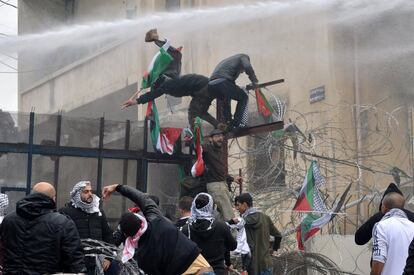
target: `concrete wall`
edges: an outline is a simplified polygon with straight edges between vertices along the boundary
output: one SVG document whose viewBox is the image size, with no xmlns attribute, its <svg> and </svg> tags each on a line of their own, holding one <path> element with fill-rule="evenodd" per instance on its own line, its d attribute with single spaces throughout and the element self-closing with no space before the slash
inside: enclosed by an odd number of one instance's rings
<svg viewBox="0 0 414 275">
<path fill-rule="evenodd" d="M 309 245 L 309 250 L 306 252 L 312 252 L 319 253 L 331 259 L 342 271 L 349 272 L 353 274 L 357 274 L 366 275 L 370 274 L 370 263 L 372 251 L 372 246 L 369 244 L 362 246 L 357 246 L 354 242 L 354 235 L 316 235 L 307 242 Z"/>
</svg>

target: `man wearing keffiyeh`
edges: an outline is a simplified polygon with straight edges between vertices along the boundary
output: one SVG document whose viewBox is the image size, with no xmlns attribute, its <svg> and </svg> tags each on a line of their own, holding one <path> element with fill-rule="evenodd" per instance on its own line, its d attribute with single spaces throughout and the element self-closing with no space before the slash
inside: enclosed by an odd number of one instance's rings
<svg viewBox="0 0 414 275">
<path fill-rule="evenodd" d="M 171 222 L 167 221 L 155 203 L 149 196 L 134 188 L 124 185 L 115 184 L 104 187 L 103 192 L 103 198 L 108 199 L 115 191 L 134 202 L 142 211 L 143 215 L 132 213 L 127 213 L 122 216 L 120 222 L 120 229 L 126 238 L 122 261 L 126 261 L 134 257 L 137 261 L 139 266 L 145 273 L 153 275 L 208 275 L 213 274 L 210 266 L 204 257 L 200 253 L 196 245 L 182 234 Z"/>
<path fill-rule="evenodd" d="M 236 249 L 237 243 L 230 231 L 230 228 L 222 221 L 213 219 L 213 197 L 207 193 L 200 193 L 193 199 L 191 210 L 191 215 L 188 226 L 183 226 L 182 232 L 190 239 L 197 244 L 201 251 L 201 253 L 207 261 L 213 268 L 216 275 L 222 275 L 226 274 L 226 268 L 231 267 L 230 256 L 230 251 Z"/>
<path fill-rule="evenodd" d="M 3 220 L 7 210 L 9 202 L 8 201 L 8 196 L 5 194 L 0 193 L 0 227 Z M 3 251 L 2 245 L 2 241 L 0 236 L 0 267 L 3 266 L 3 258 L 2 249 Z M 1 267 L 0 269 L 0 274 L 1 272 Z"/>
<path fill-rule="evenodd" d="M 8 207 L 9 202 L 8 200 L 8 196 L 5 194 L 0 193 L 0 225 L 6 213 L 6 211 Z"/>
<path fill-rule="evenodd" d="M 75 185 L 70 193 L 70 201 L 66 206 L 59 210 L 62 213 L 70 217 L 75 223 L 81 239 L 92 239 L 109 243 L 113 243 L 112 230 L 109 226 L 104 212 L 100 207 L 100 199 L 97 195 L 93 194 L 91 183 L 90 181 L 80 181 Z M 94 274 L 96 265 L 95 263 L 95 259 L 87 256 L 85 260 L 89 274 Z M 116 268 L 109 259 L 104 259 L 102 265 L 107 274 L 111 274 L 113 268 Z"/>
</svg>

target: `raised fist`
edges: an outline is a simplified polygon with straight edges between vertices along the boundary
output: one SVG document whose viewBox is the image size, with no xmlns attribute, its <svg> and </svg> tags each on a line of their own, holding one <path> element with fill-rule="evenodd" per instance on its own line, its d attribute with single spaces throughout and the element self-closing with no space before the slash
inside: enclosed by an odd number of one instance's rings
<svg viewBox="0 0 414 275">
<path fill-rule="evenodd" d="M 148 31 L 145 36 L 145 42 L 152 42 L 159 39 L 158 32 L 157 34 L 157 29 L 152 29 Z"/>
</svg>

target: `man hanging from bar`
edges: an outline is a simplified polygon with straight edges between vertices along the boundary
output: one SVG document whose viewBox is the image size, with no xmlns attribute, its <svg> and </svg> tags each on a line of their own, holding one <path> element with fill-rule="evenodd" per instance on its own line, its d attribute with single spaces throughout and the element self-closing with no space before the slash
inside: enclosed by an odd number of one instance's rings
<svg viewBox="0 0 414 275">
<path fill-rule="evenodd" d="M 214 70 L 210 78 L 209 87 L 210 93 L 216 98 L 224 102 L 223 114 L 222 114 L 224 121 L 220 121 L 228 124 L 228 130 L 230 131 L 239 127 L 246 127 L 247 125 L 248 114 L 247 110 L 248 102 L 248 96 L 247 92 L 234 83 L 241 73 L 245 72 L 254 86 L 258 85 L 258 80 L 251 64 L 249 56 L 245 54 L 236 54 L 221 61 Z M 237 105 L 234 117 L 232 120 L 231 107 L 231 101 L 232 99 L 237 101 Z"/>
<path fill-rule="evenodd" d="M 217 128 L 219 123 L 212 115 L 207 112 L 214 98 L 209 91 L 208 84 L 209 79 L 204 76 L 196 74 L 186 74 L 174 80 L 164 83 L 157 93 L 150 92 L 143 95 L 136 99 L 131 98 L 123 103 L 122 107 L 124 108 L 132 106 L 136 104 L 145 104 L 157 98 L 163 94 L 167 94 L 176 97 L 191 96 L 192 98 L 189 105 L 188 112 L 188 120 L 192 130 L 194 126 L 194 121 L 197 116 L 206 121 Z"/>
</svg>

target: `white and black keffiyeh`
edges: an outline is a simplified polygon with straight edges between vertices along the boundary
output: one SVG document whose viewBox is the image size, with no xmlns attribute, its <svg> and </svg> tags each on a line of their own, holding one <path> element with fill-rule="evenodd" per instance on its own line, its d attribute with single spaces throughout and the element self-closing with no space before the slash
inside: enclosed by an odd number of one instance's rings
<svg viewBox="0 0 414 275">
<path fill-rule="evenodd" d="M 207 193 L 199 193 L 194 199 L 192 203 L 191 209 L 191 213 L 190 222 L 194 222 L 198 219 L 203 219 L 207 220 L 212 221 L 214 220 L 213 213 L 213 207 L 214 205 L 212 196 Z M 208 197 L 210 199 L 209 200 L 208 204 L 203 207 L 199 209 L 196 206 L 195 202 L 200 195 L 204 195 Z"/>
<path fill-rule="evenodd" d="M 80 181 L 75 185 L 70 193 L 71 201 L 72 205 L 76 208 L 80 208 L 82 210 L 87 213 L 93 214 L 94 213 L 98 213 L 99 216 L 103 215 L 100 211 L 99 206 L 100 198 L 94 194 L 92 195 L 94 200 L 90 203 L 86 203 L 81 200 L 81 194 L 83 190 L 87 185 L 91 185 L 92 184 L 88 181 Z"/>
<path fill-rule="evenodd" d="M 0 193 L 0 216 L 5 216 L 6 212 L 7 209 L 9 204 L 8 198 L 9 197 L 5 194 Z"/>
</svg>

